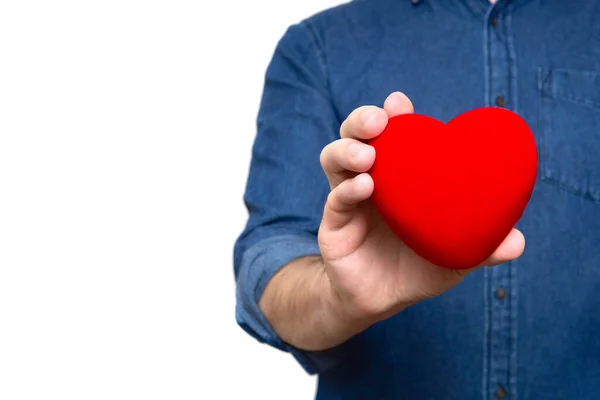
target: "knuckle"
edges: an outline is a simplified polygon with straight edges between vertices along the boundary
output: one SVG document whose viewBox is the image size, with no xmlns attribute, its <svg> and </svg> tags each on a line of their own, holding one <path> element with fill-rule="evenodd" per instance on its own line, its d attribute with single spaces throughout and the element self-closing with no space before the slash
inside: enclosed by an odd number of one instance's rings
<svg viewBox="0 0 600 400">
<path fill-rule="evenodd" d="M 329 192 L 328 196 L 327 194 L 326 204 L 331 208 L 335 205 L 337 201 L 337 196 L 336 189 L 333 190 Z"/>
<path fill-rule="evenodd" d="M 320 155 L 320 163 L 323 169 L 324 168 L 325 168 L 328 156 L 328 149 L 329 145 L 327 145 L 321 150 Z"/>
<path fill-rule="evenodd" d="M 356 158 L 358 154 L 354 154 L 352 147 L 352 139 L 343 138 L 335 141 L 326 146 L 321 153 L 321 164 L 326 166 L 331 169 L 333 167 L 334 169 L 340 167 L 345 168 L 348 163 L 354 158 Z"/>
<path fill-rule="evenodd" d="M 327 167 L 330 161 L 335 154 L 335 150 L 337 146 L 337 141 L 335 141 L 328 144 L 321 150 L 320 157 L 320 162 L 323 168 Z"/>
<path fill-rule="evenodd" d="M 340 129 L 341 133 L 343 134 L 348 132 L 352 130 L 352 127 L 356 118 L 357 110 L 355 110 L 350 113 L 342 123 Z"/>
<path fill-rule="evenodd" d="M 342 212 L 343 208 L 343 206 L 338 197 L 334 192 L 331 192 L 328 197 L 326 204 L 326 208 L 328 208 L 333 214 Z"/>
<path fill-rule="evenodd" d="M 348 180 L 342 182 L 329 193 L 327 199 L 326 203 L 332 211 L 340 212 L 348 207 Z"/>
</svg>

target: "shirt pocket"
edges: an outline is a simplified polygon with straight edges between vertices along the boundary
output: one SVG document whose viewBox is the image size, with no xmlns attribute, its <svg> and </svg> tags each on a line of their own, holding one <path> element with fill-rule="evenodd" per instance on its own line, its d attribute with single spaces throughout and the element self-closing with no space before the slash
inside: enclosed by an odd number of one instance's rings
<svg viewBox="0 0 600 400">
<path fill-rule="evenodd" d="M 596 203 L 600 203 L 600 72 L 569 69 L 552 69 L 538 68 L 539 119 L 539 148 L 540 180 L 555 185 L 559 188 Z"/>
</svg>

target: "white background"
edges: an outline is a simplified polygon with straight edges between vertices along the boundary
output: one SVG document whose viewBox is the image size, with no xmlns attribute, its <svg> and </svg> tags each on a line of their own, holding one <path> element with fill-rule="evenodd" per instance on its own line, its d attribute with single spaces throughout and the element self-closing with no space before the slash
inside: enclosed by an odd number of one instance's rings
<svg viewBox="0 0 600 400">
<path fill-rule="evenodd" d="M 247 220 L 242 200 L 264 72 L 276 43 L 289 24 L 340 2 L 333 0 L 155 1 L 107 0 L 101 1 L 3 1 L 0 6 L 0 400 L 27 399 L 309 399 L 314 397 L 316 378 L 308 376 L 290 356 L 253 340 L 236 325 L 234 317 L 233 242 Z"/>
</svg>

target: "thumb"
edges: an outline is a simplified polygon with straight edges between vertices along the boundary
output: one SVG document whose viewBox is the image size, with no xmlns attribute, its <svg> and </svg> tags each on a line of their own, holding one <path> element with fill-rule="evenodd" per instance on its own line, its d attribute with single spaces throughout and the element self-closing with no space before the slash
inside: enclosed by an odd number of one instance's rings
<svg viewBox="0 0 600 400">
<path fill-rule="evenodd" d="M 486 266 L 495 266 L 515 259 L 521 256 L 525 247 L 525 239 L 523 233 L 516 229 L 512 229 L 510 233 L 495 251 L 482 263 L 476 267 L 464 270 L 456 270 L 457 273 L 463 277 L 480 268 Z"/>
<path fill-rule="evenodd" d="M 414 113 L 414 108 L 412 103 L 406 95 L 401 92 L 392 92 L 387 98 L 384 103 L 384 110 L 388 113 L 388 119 L 398 115 L 405 114 L 410 114 Z"/>
</svg>

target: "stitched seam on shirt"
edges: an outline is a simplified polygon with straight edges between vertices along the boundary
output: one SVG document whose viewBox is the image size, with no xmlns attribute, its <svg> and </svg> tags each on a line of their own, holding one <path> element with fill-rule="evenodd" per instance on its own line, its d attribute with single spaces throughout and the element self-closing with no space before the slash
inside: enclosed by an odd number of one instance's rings
<svg viewBox="0 0 600 400">
<path fill-rule="evenodd" d="M 513 111 L 517 113 L 519 112 L 518 77 L 517 58 L 515 46 L 514 34 L 512 20 L 513 5 L 509 3 L 507 6 L 506 20 L 507 28 L 507 45 L 509 57 L 509 71 L 512 83 L 511 87 L 513 106 Z"/>
<path fill-rule="evenodd" d="M 283 59 L 294 69 L 306 75 L 310 75 L 316 79 L 319 79 L 304 65 L 300 65 L 296 62 L 294 58 L 288 54 L 287 50 L 281 47 L 279 47 L 275 50 L 275 54 L 279 55 Z M 316 87 L 307 83 L 301 81 L 295 80 L 293 83 L 305 89 L 315 91 L 324 97 L 330 99 L 329 92 L 324 84 L 325 88 Z M 283 79 L 279 79 L 279 81 L 286 83 L 290 80 Z"/>
<path fill-rule="evenodd" d="M 582 98 L 575 96 L 569 96 L 564 94 L 556 93 L 554 95 L 555 99 L 559 99 L 571 102 L 576 104 L 585 106 L 596 110 L 600 109 L 600 103 L 595 102 Z"/>
<path fill-rule="evenodd" d="M 329 81 L 326 62 L 326 57 L 320 45 L 321 43 L 314 27 L 309 20 L 304 20 L 304 24 L 308 29 L 309 35 L 311 39 L 312 44 L 316 51 L 318 61 L 322 72 L 326 80 L 327 86 L 329 86 Z"/>
<path fill-rule="evenodd" d="M 570 94 L 568 90 L 561 90 L 561 88 L 565 86 L 557 87 L 559 86 L 553 86 L 551 93 L 554 98 L 566 100 L 575 103 L 589 107 L 594 108 L 600 108 L 600 102 L 591 100 L 588 98 L 579 96 L 576 94 Z M 600 77 L 600 73 L 596 71 L 586 70 L 577 70 L 561 68 L 555 68 L 552 73 L 559 75 L 568 75 L 572 73 L 596 80 Z"/>
<path fill-rule="evenodd" d="M 518 396 L 517 355 L 518 357 L 517 340 L 518 331 L 517 328 L 517 311 L 518 313 L 517 302 L 518 297 L 517 288 L 517 269 L 513 262 L 508 262 L 510 296 L 509 303 L 509 309 L 510 316 L 509 321 L 510 325 L 509 338 L 510 338 L 508 367 L 509 375 L 508 380 L 510 396 L 511 400 L 516 400 Z M 509 58 L 509 70 L 511 73 L 513 96 L 512 94 L 513 106 L 513 111 L 518 112 L 518 73 L 516 56 L 514 32 L 512 23 L 513 7 L 510 2 L 507 6 L 506 20 L 507 28 L 507 43 Z"/>
<path fill-rule="evenodd" d="M 484 104 L 489 105 L 491 104 L 491 90 L 492 84 L 491 63 L 489 28 L 486 22 L 488 21 L 489 17 L 489 10 L 484 19 L 483 43 L 484 65 L 484 82 L 485 86 L 484 91 Z"/>
<path fill-rule="evenodd" d="M 488 298 L 490 287 L 491 272 L 488 267 L 484 267 L 483 272 L 484 320 L 483 349 L 482 394 L 482 399 L 488 399 L 490 390 L 491 358 L 491 305 Z M 484 96 L 485 100 L 484 104 L 490 105 L 491 101 L 492 80 L 491 61 L 489 25 L 488 23 L 491 11 L 494 7 L 490 7 L 484 16 L 483 31 L 483 48 L 484 62 L 483 67 L 484 71 Z"/>
<path fill-rule="evenodd" d="M 552 177 L 544 177 L 540 181 L 552 185 L 553 185 L 564 191 L 576 196 L 584 200 L 591 202 L 595 204 L 600 204 L 600 196 L 596 195 L 593 189 L 587 188 L 589 189 L 585 190 L 573 187 L 571 184 L 560 179 Z"/>
<path fill-rule="evenodd" d="M 483 292 L 484 314 L 483 347 L 483 358 L 482 381 L 482 397 L 484 400 L 488 398 L 489 374 L 490 341 L 490 318 L 489 314 L 490 310 L 490 306 L 488 297 L 489 287 L 488 279 L 490 274 L 489 267 L 483 267 Z"/>
<path fill-rule="evenodd" d="M 325 53 L 323 50 L 323 42 L 312 22 L 309 19 L 302 21 L 307 28 L 312 44 L 315 49 L 318 61 L 325 80 L 325 86 L 328 93 L 328 97 L 335 114 L 338 118 L 338 122 L 341 126 L 342 121 L 342 117 L 340 112 L 333 101 L 331 87 L 330 76 L 327 65 L 327 58 Z M 335 140 L 338 138 L 334 135 L 330 140 Z"/>
<path fill-rule="evenodd" d="M 510 375 L 510 389 L 513 396 L 511 399 L 516 399 L 519 397 L 518 390 L 518 324 L 518 274 L 518 269 L 514 261 L 509 263 L 510 279 L 510 287 L 512 290 L 509 302 L 510 306 L 511 342 L 509 367 Z"/>
<path fill-rule="evenodd" d="M 544 76 L 544 70 L 542 67 L 538 67 L 537 76 L 538 83 L 537 104 L 537 121 L 539 128 L 538 140 L 539 142 L 539 159 L 538 172 L 540 179 L 544 179 L 545 175 L 545 161 L 546 157 L 545 144 L 545 137 L 546 133 L 544 131 L 546 123 L 545 116 L 542 111 L 544 104 L 544 86 L 548 76 Z"/>
</svg>

